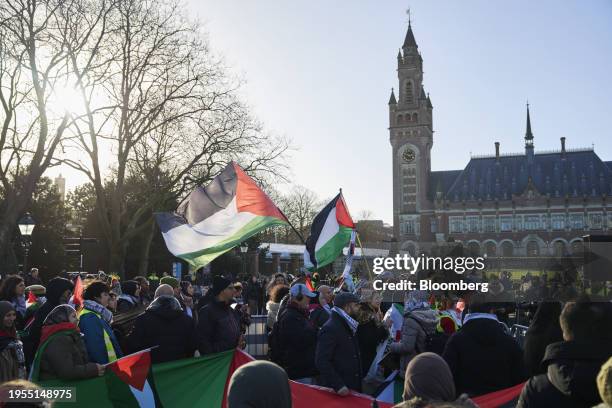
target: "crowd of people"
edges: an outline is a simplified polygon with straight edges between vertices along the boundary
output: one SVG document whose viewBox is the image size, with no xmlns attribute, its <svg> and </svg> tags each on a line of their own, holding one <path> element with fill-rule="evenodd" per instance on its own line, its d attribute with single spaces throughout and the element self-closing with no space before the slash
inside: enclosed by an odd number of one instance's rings
<svg viewBox="0 0 612 408">
<path fill-rule="evenodd" d="M 458 297 L 415 290 L 407 293 L 403 302 L 384 302 L 382 296 L 366 282 L 349 292 L 346 285 L 317 285 L 316 290 L 305 276 L 294 278 L 278 273 L 266 283 L 254 276 L 244 282 L 223 276 L 211 277 L 210 285 L 203 292 L 199 286 L 167 275 L 157 280 L 139 277 L 120 282 L 105 275 L 89 275 L 83 279 L 82 299 L 74 294 L 75 281 L 57 276 L 44 285 L 34 268 L 27 276 L 9 275 L 0 280 L 0 383 L 29 378 L 36 382 L 51 379 L 74 380 L 104 375 L 106 364 L 133 352 L 150 348 L 153 364 L 246 347 L 246 332 L 251 320 L 251 311 L 266 310 L 270 362 L 254 362 L 236 371 L 229 384 L 228 407 L 291 406 L 290 395 L 287 380 L 327 387 L 343 397 L 354 391 L 377 396 L 390 373 L 396 370 L 404 384 L 403 403 L 397 407 L 452 406 L 475 407 L 471 398 L 525 383 L 518 402 L 518 407 L 592 407 L 604 401 L 610 404 L 610 358 L 612 354 L 612 302 L 592 302 L 584 296 L 565 303 L 549 300 L 540 302 L 526 335 L 523 349 L 512 336 L 487 294 L 479 292 L 463 293 Z M 257 393 L 240 392 L 247 387 L 256 387 Z M 265 392 L 275 380 L 274 392 Z"/>
</svg>

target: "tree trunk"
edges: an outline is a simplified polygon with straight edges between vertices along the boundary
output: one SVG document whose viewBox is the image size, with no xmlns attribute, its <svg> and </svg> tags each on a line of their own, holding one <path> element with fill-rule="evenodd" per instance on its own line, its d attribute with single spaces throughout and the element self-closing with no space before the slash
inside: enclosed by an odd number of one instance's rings
<svg viewBox="0 0 612 408">
<path fill-rule="evenodd" d="M 110 242 L 109 261 L 110 274 L 117 274 L 122 281 L 125 277 L 125 262 L 126 250 L 125 245 L 118 242 Z"/>
<path fill-rule="evenodd" d="M 10 254 L 12 241 L 12 234 L 21 213 L 23 212 L 27 205 L 27 201 L 22 194 L 17 196 L 11 195 L 6 198 L 4 212 L 0 221 L 0 254 L 5 255 Z M 15 270 L 11 270 L 1 271 L 3 275 L 10 273 L 16 273 L 19 271 Z M 31 197 L 31 192 L 29 192 L 29 197 Z M 23 193 L 28 193 L 27 191 Z"/>
<path fill-rule="evenodd" d="M 155 222 L 152 220 L 149 222 L 151 226 L 147 228 L 143 237 L 138 269 L 138 275 L 147 277 L 148 273 L 149 257 L 150 249 L 155 232 L 156 228 Z"/>
</svg>

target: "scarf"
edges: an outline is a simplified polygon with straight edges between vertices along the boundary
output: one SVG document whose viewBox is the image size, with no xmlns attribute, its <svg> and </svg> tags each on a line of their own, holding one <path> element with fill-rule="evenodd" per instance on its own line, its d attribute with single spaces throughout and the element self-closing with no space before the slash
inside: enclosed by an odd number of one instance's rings
<svg viewBox="0 0 612 408">
<path fill-rule="evenodd" d="M 39 344 L 43 344 L 49 337 L 58 332 L 63 331 L 75 331 L 79 333 L 81 332 L 74 323 L 66 322 L 59 323 L 45 326 L 42 327 L 40 342 Z"/>
<path fill-rule="evenodd" d="M 15 298 L 12 303 L 15 309 L 21 316 L 25 316 L 27 308 L 27 306 L 25 296 L 22 295 Z"/>
<path fill-rule="evenodd" d="M 349 327 L 354 335 L 355 334 L 359 323 L 345 312 L 344 310 L 336 306 L 335 306 L 331 309 L 343 318 L 349 326 Z"/>
<path fill-rule="evenodd" d="M 463 324 L 464 324 L 471 320 L 478 319 L 487 319 L 494 320 L 498 322 L 500 322 L 495 314 L 487 313 L 468 313 L 464 318 Z"/>
<path fill-rule="evenodd" d="M 106 321 L 109 325 L 112 323 L 113 317 L 112 312 L 100 304 L 92 300 L 84 300 L 84 308 L 91 311 L 99 314 L 105 322 Z"/>
</svg>

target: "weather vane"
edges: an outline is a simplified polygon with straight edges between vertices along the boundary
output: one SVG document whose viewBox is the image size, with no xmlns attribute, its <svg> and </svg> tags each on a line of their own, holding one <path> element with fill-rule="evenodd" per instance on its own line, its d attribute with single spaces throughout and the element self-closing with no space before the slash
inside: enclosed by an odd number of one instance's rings
<svg viewBox="0 0 612 408">
<path fill-rule="evenodd" d="M 410 26 L 411 23 L 411 11 L 409 7 L 406 11 L 407 16 L 408 14 L 408 20 Z"/>
</svg>

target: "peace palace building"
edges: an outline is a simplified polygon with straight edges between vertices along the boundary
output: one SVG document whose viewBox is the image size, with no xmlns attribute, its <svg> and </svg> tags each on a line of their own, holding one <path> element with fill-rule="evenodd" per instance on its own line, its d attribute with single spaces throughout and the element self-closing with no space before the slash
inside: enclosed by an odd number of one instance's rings
<svg viewBox="0 0 612 408">
<path fill-rule="evenodd" d="M 389 102 L 389 128 L 393 159 L 393 198 L 394 232 L 400 250 L 407 250 L 415 254 L 431 243 L 447 242 L 451 238 L 460 242 L 471 251 L 490 256 L 533 256 L 549 254 L 562 255 L 576 251 L 581 245 L 581 236 L 588 234 L 609 235 L 612 229 L 612 161 L 602 161 L 592 149 L 566 149 L 564 136 L 560 141 L 560 150 L 535 152 L 528 107 L 527 114 L 524 152 L 513 154 L 500 154 L 500 144 L 495 142 L 495 154 L 488 156 L 473 156 L 462 170 L 431 171 L 431 150 L 433 142 L 432 102 L 423 87 L 423 63 L 410 24 L 403 45 L 397 57 L 399 86 L 399 94 L 397 99 L 393 90 Z"/>
</svg>

